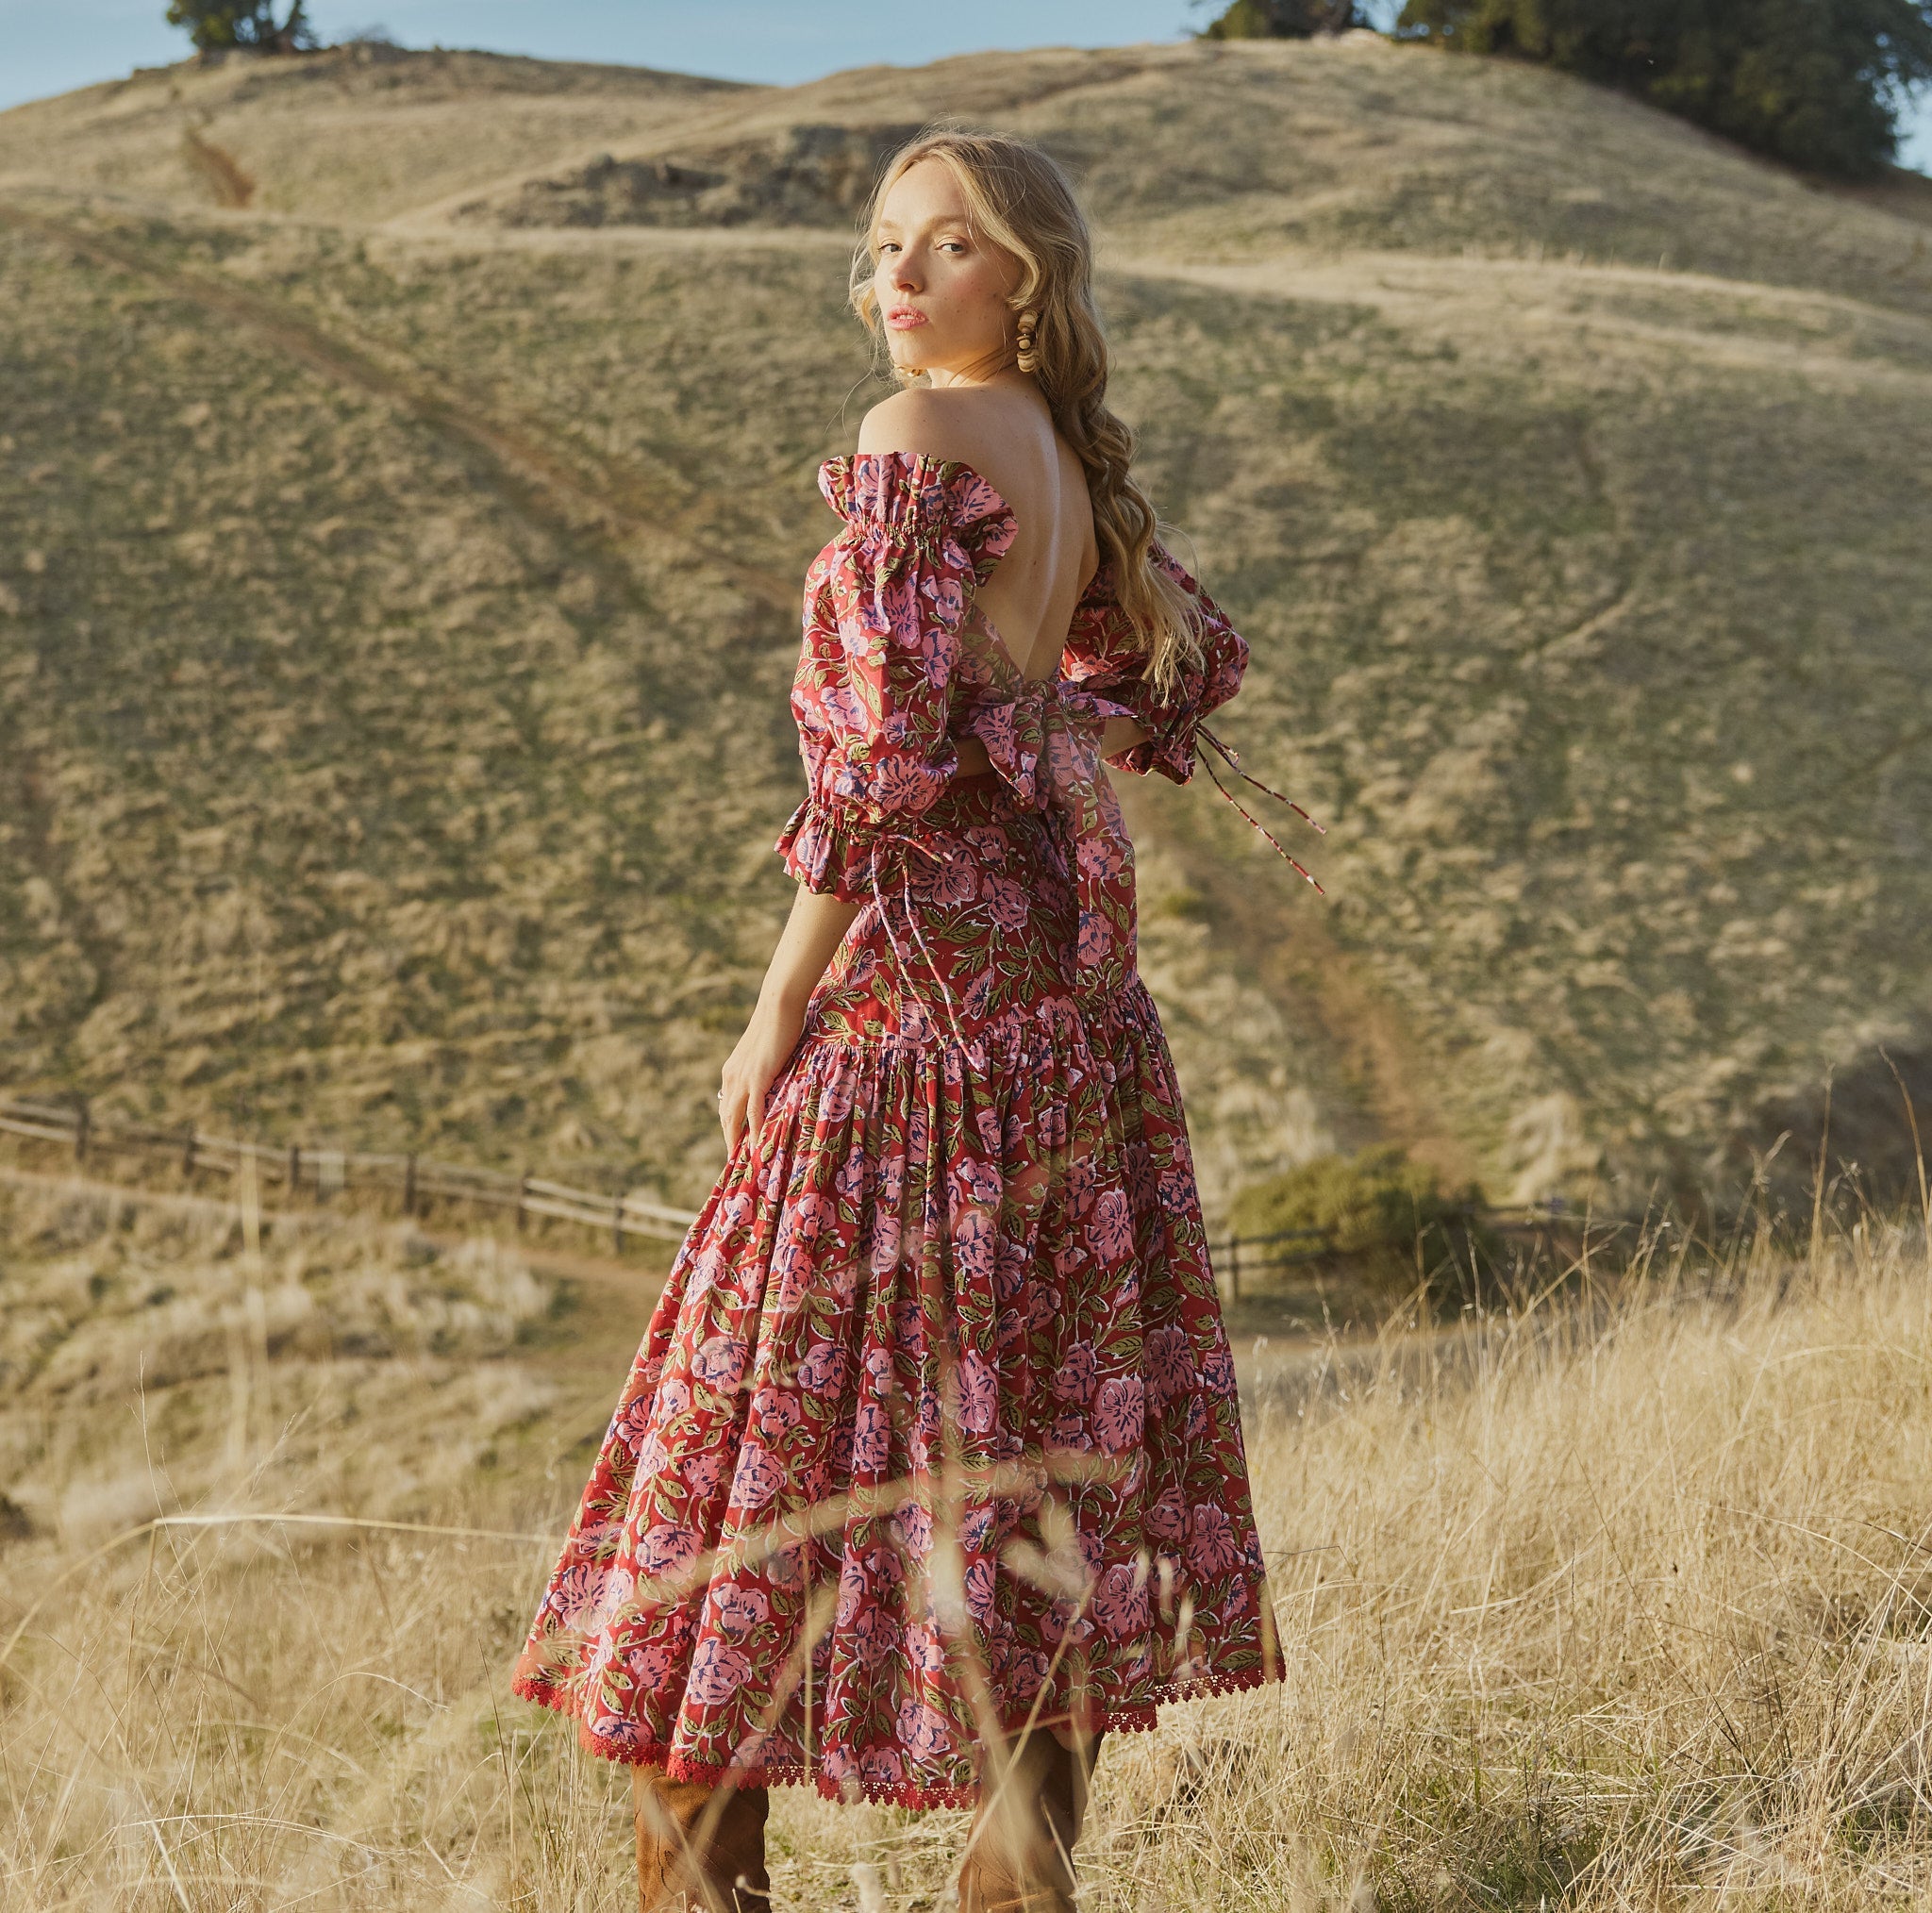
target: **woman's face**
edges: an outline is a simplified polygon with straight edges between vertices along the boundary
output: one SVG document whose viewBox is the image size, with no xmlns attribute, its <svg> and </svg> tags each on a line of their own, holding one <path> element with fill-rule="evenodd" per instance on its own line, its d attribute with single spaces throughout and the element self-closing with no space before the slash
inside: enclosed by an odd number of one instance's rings
<svg viewBox="0 0 1932 1913">
<path fill-rule="evenodd" d="M 1016 320 L 1007 299 L 1021 276 L 1017 261 L 1008 254 L 974 235 L 964 199 L 951 168 L 935 158 L 913 164 L 891 188 L 882 203 L 874 235 L 875 261 L 873 288 L 894 366 L 934 374 L 941 385 L 954 376 L 985 377 L 1011 359 Z"/>
</svg>

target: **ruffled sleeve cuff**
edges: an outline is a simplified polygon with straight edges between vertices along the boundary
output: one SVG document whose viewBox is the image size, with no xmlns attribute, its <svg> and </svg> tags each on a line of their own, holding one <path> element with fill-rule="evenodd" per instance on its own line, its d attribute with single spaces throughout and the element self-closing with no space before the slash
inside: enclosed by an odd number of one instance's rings
<svg viewBox="0 0 1932 1913">
<path fill-rule="evenodd" d="M 1109 590 L 1097 590 L 1092 608 L 1084 620 L 1076 617 L 1077 639 L 1069 655 L 1076 666 L 1071 674 L 1086 690 L 1123 706 L 1148 735 L 1141 741 L 1107 759 L 1115 766 L 1142 775 L 1156 771 L 1178 784 L 1191 780 L 1197 761 L 1197 736 L 1205 719 L 1239 692 L 1248 657 L 1248 646 L 1199 583 L 1158 545 L 1153 558 L 1194 603 L 1201 653 L 1199 661 L 1185 668 L 1167 696 L 1158 695 L 1146 675 L 1146 661 Z"/>
<path fill-rule="evenodd" d="M 1143 776 L 1156 771 L 1181 785 L 1191 780 L 1196 762 L 1196 736 L 1205 712 L 1197 704 L 1186 703 L 1170 706 L 1154 704 L 1150 698 L 1125 698 L 1135 721 L 1149 734 L 1144 740 L 1108 759 L 1108 763 Z"/>
<path fill-rule="evenodd" d="M 873 840 L 876 833 L 846 808 L 808 799 L 795 809 L 775 845 L 789 873 L 809 890 L 857 904 L 872 899 L 871 874 Z"/>
<path fill-rule="evenodd" d="M 1196 735 L 1208 712 L 1225 698 L 1209 703 L 1197 695 L 1199 674 L 1188 673 L 1176 688 L 1177 697 L 1172 702 L 1157 701 L 1151 686 L 1141 675 L 1103 670 L 1078 675 L 1074 681 L 1110 711 L 1129 716 L 1147 735 L 1141 741 L 1106 758 L 1108 764 L 1143 776 L 1157 771 L 1178 784 L 1190 781 L 1196 764 Z"/>
</svg>

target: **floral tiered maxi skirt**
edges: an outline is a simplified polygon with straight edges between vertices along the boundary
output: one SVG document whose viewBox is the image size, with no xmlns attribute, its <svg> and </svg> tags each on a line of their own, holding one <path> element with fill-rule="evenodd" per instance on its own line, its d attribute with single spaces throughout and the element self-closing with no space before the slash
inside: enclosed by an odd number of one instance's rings
<svg viewBox="0 0 1932 1913">
<path fill-rule="evenodd" d="M 1076 991 L 1078 924 L 1067 837 L 1052 813 L 1020 813 L 998 777 L 957 779 L 916 828 L 874 852 L 875 890 L 818 988 L 799 1047 L 774 1087 L 757 1148 L 741 1142 L 679 1251 L 514 1675 L 519 1694 L 574 1715 L 589 1749 L 684 1778 L 760 1785 L 813 1779 L 825 1794 L 922 1806 L 970 1804 L 989 1732 L 1068 1722 L 1114 1731 L 1150 1726 L 1161 1702 L 1255 1685 L 1278 1672 L 1273 1621 L 1251 1509 L 1233 1365 L 1219 1314 L 1174 1074 L 1152 1003 L 1137 977 L 1102 998 Z"/>
</svg>

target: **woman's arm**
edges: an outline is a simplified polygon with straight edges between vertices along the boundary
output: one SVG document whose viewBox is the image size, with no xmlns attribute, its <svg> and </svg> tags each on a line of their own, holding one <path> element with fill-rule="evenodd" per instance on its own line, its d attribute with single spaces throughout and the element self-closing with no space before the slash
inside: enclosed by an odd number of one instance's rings
<svg viewBox="0 0 1932 1913">
<path fill-rule="evenodd" d="M 807 1002 L 862 906 L 811 891 L 801 884 L 786 926 L 769 966 L 749 1024 L 723 1069 L 719 1112 L 728 1151 L 734 1153 L 747 1129 L 755 1146 L 770 1085 L 788 1061 L 802 1031 Z"/>
</svg>

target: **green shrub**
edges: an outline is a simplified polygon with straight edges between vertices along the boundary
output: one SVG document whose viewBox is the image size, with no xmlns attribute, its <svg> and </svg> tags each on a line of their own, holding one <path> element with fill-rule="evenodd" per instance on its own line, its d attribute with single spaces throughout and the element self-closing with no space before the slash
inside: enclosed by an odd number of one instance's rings
<svg viewBox="0 0 1932 1913">
<path fill-rule="evenodd" d="M 1208 40 L 1275 38 L 1307 39 L 1323 34 L 1337 34 L 1366 24 L 1353 0 L 1235 0 L 1198 37 Z"/>
<path fill-rule="evenodd" d="M 1428 1276 L 1432 1287 L 1462 1292 L 1471 1256 L 1486 1243 L 1476 1216 L 1483 1200 L 1474 1185 L 1455 1193 L 1444 1190 L 1434 1172 L 1409 1158 L 1401 1148 L 1385 1144 L 1352 1156 L 1327 1155 L 1242 1189 L 1233 1203 L 1230 1219 L 1235 1235 L 1246 1240 L 1295 1230 L 1321 1230 L 1326 1238 L 1325 1251 L 1393 1280 Z"/>
</svg>

